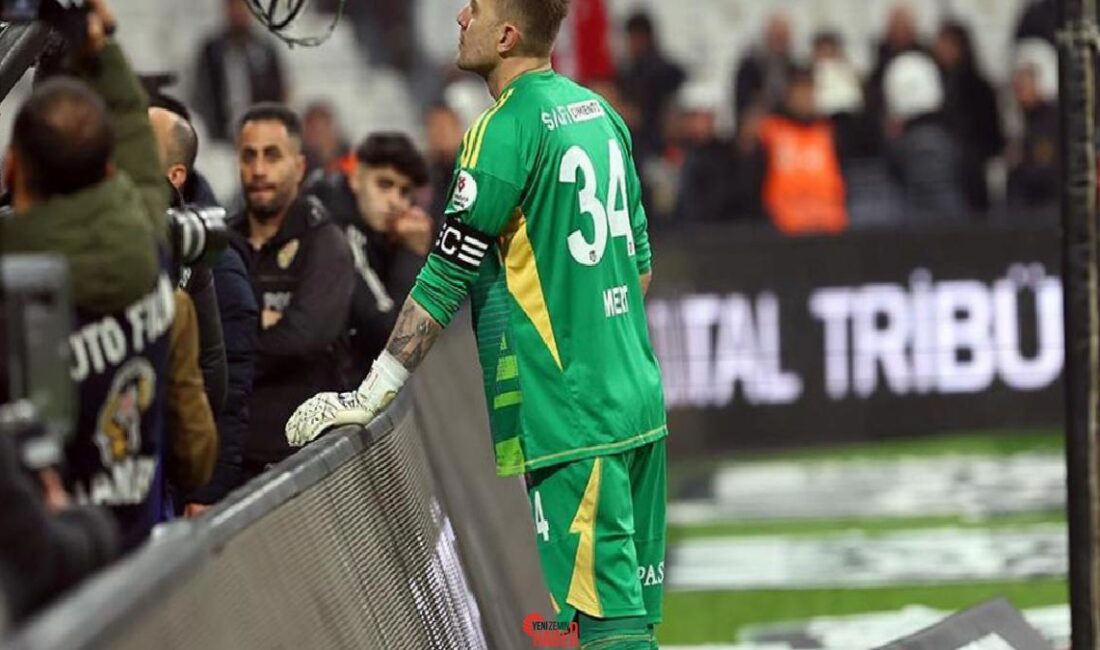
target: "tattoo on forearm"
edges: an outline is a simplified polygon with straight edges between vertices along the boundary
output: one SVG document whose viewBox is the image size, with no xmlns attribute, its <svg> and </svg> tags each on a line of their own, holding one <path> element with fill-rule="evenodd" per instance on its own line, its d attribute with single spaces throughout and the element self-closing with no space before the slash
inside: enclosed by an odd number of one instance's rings
<svg viewBox="0 0 1100 650">
<path fill-rule="evenodd" d="M 419 365 L 434 343 L 442 328 L 431 316 L 412 299 L 407 299 L 403 307 L 387 345 L 386 350 L 401 362 L 403 366 L 411 372 Z"/>
</svg>

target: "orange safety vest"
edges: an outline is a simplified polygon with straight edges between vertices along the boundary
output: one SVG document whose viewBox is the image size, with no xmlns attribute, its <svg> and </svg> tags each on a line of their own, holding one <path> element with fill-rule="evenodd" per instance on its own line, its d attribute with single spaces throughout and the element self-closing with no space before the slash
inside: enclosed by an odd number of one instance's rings
<svg viewBox="0 0 1100 650">
<path fill-rule="evenodd" d="M 763 191 L 763 202 L 777 228 L 785 234 L 835 233 L 845 230 L 848 224 L 845 202 L 845 186 L 836 150 L 833 126 L 825 120 L 806 123 L 779 116 L 769 116 L 761 122 L 760 137 L 768 160 Z"/>
</svg>

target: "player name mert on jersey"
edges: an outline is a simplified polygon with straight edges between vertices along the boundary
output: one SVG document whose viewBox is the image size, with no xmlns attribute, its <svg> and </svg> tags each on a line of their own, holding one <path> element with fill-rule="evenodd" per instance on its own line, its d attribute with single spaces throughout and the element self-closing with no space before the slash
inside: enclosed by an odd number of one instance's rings
<svg viewBox="0 0 1100 650">
<path fill-rule="evenodd" d="M 548 130 L 553 131 L 558 128 L 605 117 L 605 111 L 598 100 L 594 99 L 555 107 L 548 111 L 542 111 L 541 116 L 542 120 Z"/>
</svg>

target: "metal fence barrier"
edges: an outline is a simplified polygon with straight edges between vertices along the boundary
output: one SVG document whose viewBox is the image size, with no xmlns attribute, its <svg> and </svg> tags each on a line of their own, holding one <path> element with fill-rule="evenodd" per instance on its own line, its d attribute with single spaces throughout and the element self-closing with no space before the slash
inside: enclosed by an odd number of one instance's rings
<svg viewBox="0 0 1100 650">
<path fill-rule="evenodd" d="M 169 525 L 157 539 L 31 623 L 10 644 L 12 650 L 86 648 L 136 649 L 215 648 L 483 648 L 486 643 L 449 522 L 435 497 L 426 457 L 406 403 L 368 429 L 346 429 L 331 434 L 239 492 L 205 519 Z"/>
<path fill-rule="evenodd" d="M 522 633 L 522 621 L 529 612 L 550 613 L 535 554 L 530 515 L 521 482 L 494 476 L 474 347 L 468 328 L 462 324 L 447 332 L 406 393 L 369 428 L 346 428 L 329 434 L 246 485 L 200 519 L 176 521 L 157 530 L 151 542 L 70 593 L 4 640 L 3 650 L 294 649 L 461 649 L 526 647 L 531 641 Z"/>
</svg>

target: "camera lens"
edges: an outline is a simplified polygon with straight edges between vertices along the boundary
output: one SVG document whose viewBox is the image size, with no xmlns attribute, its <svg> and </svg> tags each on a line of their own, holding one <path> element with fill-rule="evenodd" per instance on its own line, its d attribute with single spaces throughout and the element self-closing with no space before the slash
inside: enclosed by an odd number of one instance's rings
<svg viewBox="0 0 1100 650">
<path fill-rule="evenodd" d="M 197 263 L 210 261 L 226 247 L 228 240 L 226 221 L 226 211 L 219 207 L 202 207 L 189 205 L 168 210 L 168 216 L 175 260 L 179 266 L 189 266 Z"/>
</svg>

